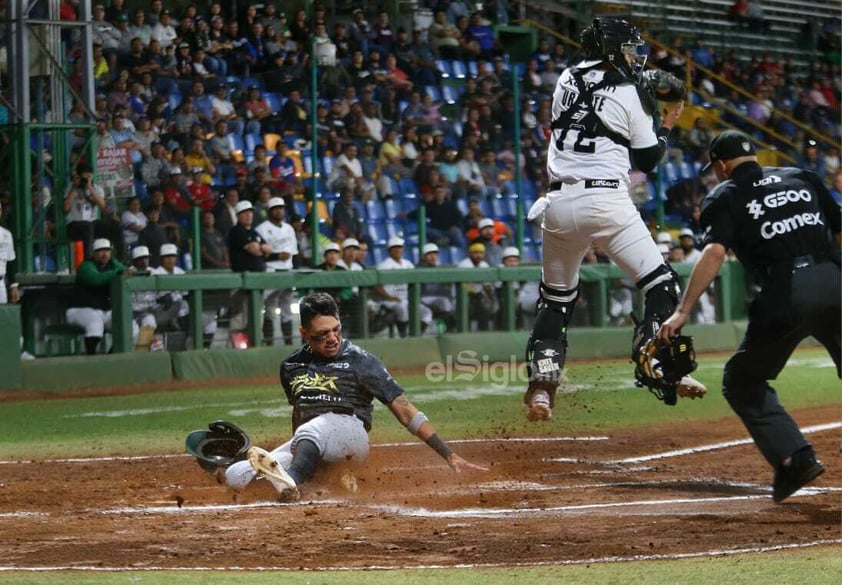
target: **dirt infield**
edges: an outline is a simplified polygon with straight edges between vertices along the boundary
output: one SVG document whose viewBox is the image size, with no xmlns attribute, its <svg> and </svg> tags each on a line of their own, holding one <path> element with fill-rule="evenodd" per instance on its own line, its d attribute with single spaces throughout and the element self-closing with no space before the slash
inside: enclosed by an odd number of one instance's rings
<svg viewBox="0 0 842 585">
<path fill-rule="evenodd" d="M 504 437 L 460 443 L 457 450 L 472 460 L 492 465 L 488 473 L 455 475 L 425 446 L 418 444 L 375 446 L 365 468 L 357 472 L 359 490 L 355 495 L 342 488 L 334 474 L 325 474 L 306 488 L 301 503 L 275 504 L 271 487 L 261 480 L 233 501 L 231 494 L 186 456 L 43 462 L 1 462 L 0 470 L 0 566 L 4 568 L 335 568 L 453 566 L 510 566 L 656 557 L 660 555 L 703 555 L 791 546 L 839 545 L 842 473 L 839 463 L 839 422 L 827 408 L 794 412 L 825 463 L 827 473 L 781 506 L 770 501 L 770 471 L 736 419 L 613 432 L 603 437 L 553 437 L 551 422 L 543 439 L 523 440 Z"/>
</svg>

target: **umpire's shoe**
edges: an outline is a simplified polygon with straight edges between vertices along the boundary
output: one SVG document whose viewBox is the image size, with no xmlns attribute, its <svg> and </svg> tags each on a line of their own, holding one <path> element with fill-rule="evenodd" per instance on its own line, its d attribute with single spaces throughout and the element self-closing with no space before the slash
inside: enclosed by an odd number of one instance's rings
<svg viewBox="0 0 842 585">
<path fill-rule="evenodd" d="M 817 459 L 812 448 L 808 446 L 796 452 L 783 464 L 776 469 L 773 484 L 773 501 L 779 503 L 797 491 L 802 487 L 815 479 L 824 472 L 824 467 Z"/>
<path fill-rule="evenodd" d="M 300 499 L 300 494 L 295 481 L 279 463 L 273 458 L 269 452 L 257 446 L 251 446 L 248 451 L 248 460 L 252 467 L 258 474 L 268 480 L 279 494 L 279 501 L 284 502 L 296 501 Z"/>
</svg>

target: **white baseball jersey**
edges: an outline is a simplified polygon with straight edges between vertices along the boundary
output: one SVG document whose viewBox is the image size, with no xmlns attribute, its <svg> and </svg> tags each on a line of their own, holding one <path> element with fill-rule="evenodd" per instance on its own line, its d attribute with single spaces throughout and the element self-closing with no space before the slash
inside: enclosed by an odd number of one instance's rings
<svg viewBox="0 0 842 585">
<path fill-rule="evenodd" d="M 457 265 L 458 268 L 489 268 L 490 266 L 485 260 L 481 260 L 476 266 L 468 256 L 460 261 Z M 465 283 L 464 285 L 469 293 L 477 293 L 482 290 L 483 284 L 481 283 Z"/>
<path fill-rule="evenodd" d="M 398 262 L 392 258 L 388 257 L 377 265 L 377 269 L 381 270 L 402 269 L 410 269 L 414 268 L 413 263 L 403 258 Z M 404 301 L 408 301 L 408 285 L 404 283 L 402 284 L 394 284 L 384 285 L 384 290 L 390 295 L 398 298 Z"/>
<path fill-rule="evenodd" d="M 555 129 L 549 145 L 547 168 L 550 182 L 574 183 L 588 179 L 622 180 L 627 186 L 629 181 L 630 161 L 629 149 L 606 136 L 586 136 L 573 122 L 567 130 Z M 658 145 L 658 139 L 653 126 L 653 118 L 643 110 L 635 84 L 625 83 L 617 86 L 609 85 L 595 91 L 592 98 L 593 111 L 607 128 L 628 140 L 632 149 L 641 149 Z M 553 120 L 578 102 L 579 93 L 570 68 L 559 76 L 553 96 L 552 114 Z M 580 70 L 596 65 L 600 61 L 584 61 L 577 65 L 585 85 L 591 86 L 602 81 L 606 72 L 595 68 Z"/>
<path fill-rule="evenodd" d="M 270 244 L 273 253 L 287 252 L 291 256 L 286 260 L 274 260 L 265 262 L 267 271 L 282 270 L 288 270 L 293 268 L 293 261 L 292 257 L 298 254 L 297 238 L 294 229 L 290 224 L 283 222 L 278 226 L 267 219 L 255 228 L 258 233 L 266 242 Z"/>
<path fill-rule="evenodd" d="M 163 266 L 150 269 L 151 274 L 156 275 L 180 275 L 185 274 L 184 270 L 177 266 L 174 267 L 171 273 L 166 271 Z M 182 302 L 188 291 L 160 291 L 159 296 L 171 295 L 173 302 Z M 187 314 L 188 307 L 185 300 L 179 313 L 179 316 L 183 316 Z"/>
</svg>

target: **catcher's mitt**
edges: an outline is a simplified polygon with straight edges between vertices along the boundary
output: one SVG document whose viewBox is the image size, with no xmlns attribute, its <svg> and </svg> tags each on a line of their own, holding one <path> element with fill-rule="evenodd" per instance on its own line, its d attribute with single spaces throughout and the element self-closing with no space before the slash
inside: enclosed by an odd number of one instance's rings
<svg viewBox="0 0 842 585">
<path fill-rule="evenodd" d="M 660 345 L 657 339 L 651 339 L 642 347 L 637 357 L 637 366 L 635 373 L 638 385 L 647 387 L 654 395 L 669 405 L 675 405 L 677 398 L 677 389 L 683 377 L 695 370 L 697 366 L 692 340 L 689 336 L 679 335 L 672 339 L 670 345 Z M 688 395 L 695 399 L 696 395 Z"/>
<path fill-rule="evenodd" d="M 641 79 L 654 99 L 666 102 L 676 102 L 683 101 L 686 97 L 687 93 L 685 83 L 669 72 L 662 70 L 646 70 L 641 75 Z"/>
<path fill-rule="evenodd" d="M 195 430 L 186 437 L 186 450 L 197 459 L 198 464 L 206 471 L 213 474 L 220 468 L 224 469 L 236 462 L 247 458 L 247 452 L 251 444 L 250 439 L 246 433 L 234 424 L 224 421 L 215 421 L 208 425 L 208 430 Z"/>
</svg>

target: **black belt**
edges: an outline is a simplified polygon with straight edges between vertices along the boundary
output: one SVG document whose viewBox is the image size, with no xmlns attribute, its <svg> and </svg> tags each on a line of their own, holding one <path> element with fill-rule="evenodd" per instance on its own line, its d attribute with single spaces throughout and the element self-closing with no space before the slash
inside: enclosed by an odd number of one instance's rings
<svg viewBox="0 0 842 585">
<path fill-rule="evenodd" d="M 620 186 L 620 180 L 612 179 L 588 179 L 584 181 L 586 189 L 600 188 L 613 189 L 618 189 Z M 560 190 L 564 183 L 562 182 L 553 182 L 549 184 L 549 191 L 556 191 Z"/>
</svg>

